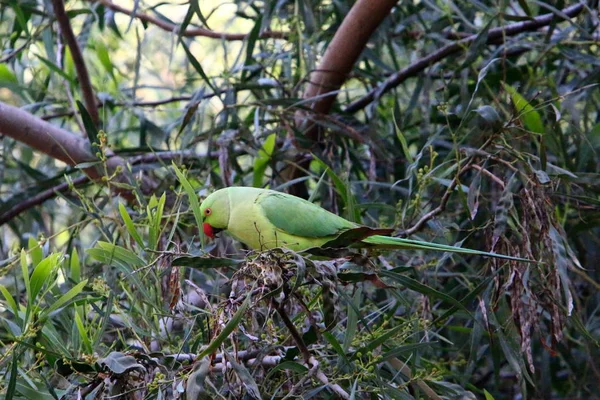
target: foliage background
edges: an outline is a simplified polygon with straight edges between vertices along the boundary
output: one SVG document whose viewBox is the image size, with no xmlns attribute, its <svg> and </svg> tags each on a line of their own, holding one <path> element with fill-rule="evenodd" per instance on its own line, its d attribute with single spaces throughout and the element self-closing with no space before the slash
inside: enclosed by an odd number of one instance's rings
<svg viewBox="0 0 600 400">
<path fill-rule="evenodd" d="M 449 1 L 263 1 L 205 2 L 1 1 L 0 6 L 0 281 L 0 393 L 7 398 L 293 398 L 597 398 L 599 391 L 599 234 L 600 69 L 598 3 Z M 316 261 L 290 252 L 248 253 L 231 241 L 206 242 L 197 228 L 197 197 L 228 185 L 266 186 L 305 196 L 353 221 L 395 228 L 398 235 L 529 258 L 543 263 L 531 264 L 410 251 Z"/>
</svg>

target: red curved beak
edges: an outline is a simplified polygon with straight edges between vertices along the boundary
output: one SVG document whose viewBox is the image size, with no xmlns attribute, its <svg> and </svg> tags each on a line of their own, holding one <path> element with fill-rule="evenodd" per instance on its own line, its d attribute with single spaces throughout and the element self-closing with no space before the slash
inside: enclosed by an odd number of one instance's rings
<svg viewBox="0 0 600 400">
<path fill-rule="evenodd" d="M 214 239 L 215 235 L 212 226 L 207 223 L 203 223 L 203 230 L 205 235 L 209 237 Z"/>
</svg>

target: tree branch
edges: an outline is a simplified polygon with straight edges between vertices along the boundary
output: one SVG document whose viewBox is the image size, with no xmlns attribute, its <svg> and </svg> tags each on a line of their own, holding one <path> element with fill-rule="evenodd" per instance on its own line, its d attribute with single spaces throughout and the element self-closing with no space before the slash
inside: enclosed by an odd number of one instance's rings
<svg viewBox="0 0 600 400">
<path fill-rule="evenodd" d="M 394 235 L 400 237 L 407 237 L 413 234 L 421 229 L 425 224 L 427 222 L 444 211 L 451 195 L 453 193 L 459 182 L 459 178 L 464 172 L 472 167 L 471 160 L 469 160 L 459 171 L 451 182 L 448 186 L 442 197 L 438 206 L 434 209 L 430 211 L 425 214 L 411 227 L 405 230 L 401 231 Z"/>
<path fill-rule="evenodd" d="M 2 214 L 0 214 L 0 226 L 10 221 L 20 214 L 54 197 L 59 193 L 64 193 L 70 191 L 71 187 L 66 181 L 60 184 L 45 190 L 32 197 L 26 198 L 28 199 L 17 204 L 13 207 Z M 73 187 L 78 187 L 88 182 L 89 182 L 89 176 L 84 175 L 72 180 Z"/>
<path fill-rule="evenodd" d="M 82 94 L 82 98 L 87 110 L 96 127 L 100 127 L 100 119 L 96 105 L 95 97 L 85 62 L 73 31 L 68 17 L 65 10 L 63 0 L 52 0 L 55 15 L 62 35 L 70 51 L 74 64 Z"/>
<path fill-rule="evenodd" d="M 124 106 L 133 107 L 157 107 L 159 106 L 177 102 L 188 101 L 192 99 L 192 95 L 183 95 L 181 96 L 175 96 L 166 99 L 146 101 L 138 101 L 100 102 L 97 103 L 97 107 L 100 108 L 107 106 L 126 107 Z M 39 116 L 44 120 L 49 120 L 64 117 L 69 117 L 77 114 L 77 111 L 70 110 L 56 113 Z M 202 96 L 198 99 L 209 99 L 222 93 L 218 92 L 216 93 L 210 93 Z"/>
<path fill-rule="evenodd" d="M 311 357 L 310 352 L 306 346 L 301 336 L 291 320 L 289 318 L 283 307 L 283 305 L 272 299 L 272 304 L 280 316 L 282 320 L 288 329 L 297 346 L 304 358 L 305 362 L 309 363 Z"/>
<path fill-rule="evenodd" d="M 82 163 L 99 161 L 95 154 L 92 150 L 88 140 L 49 123 L 25 111 L 13 106 L 0 102 L 0 135 L 4 135 L 12 138 L 31 147 L 35 150 L 61 161 L 72 167 Z M 102 165 L 85 168 L 84 172 L 93 180 L 100 180 L 106 173 L 111 174 L 116 170 L 118 166 L 123 166 L 126 162 L 120 157 L 110 155 Z M 28 208 L 38 204 L 55 195 L 56 190 L 49 189 L 31 199 L 31 205 L 26 208 L 27 202 L 20 204 L 15 212 L 9 211 L 12 216 L 16 215 Z M 127 191 L 118 187 L 114 190 L 129 199 L 134 197 Z M 67 189 L 60 186 L 57 191 L 63 191 Z M 119 179 L 126 180 L 125 176 L 119 176 Z"/>
<path fill-rule="evenodd" d="M 72 166 L 85 162 L 98 161 L 97 157 L 93 154 L 87 139 L 75 135 L 63 129 L 53 125 L 25 111 L 13 106 L 0 102 L 0 133 L 28 145 L 38 151 Z M 102 175 L 94 168 L 90 168 L 85 171 L 95 180 Z"/>
<path fill-rule="evenodd" d="M 133 13 L 133 10 L 129 10 L 116 4 L 109 0 L 90 0 L 93 2 L 95 1 L 114 11 L 122 13 L 136 18 L 140 20 L 154 25 L 168 32 L 178 32 L 179 26 L 140 12 Z M 217 32 L 204 28 L 195 28 L 191 29 L 187 29 L 181 33 L 181 36 L 188 37 L 194 37 L 199 36 L 224 40 L 229 41 L 234 41 L 245 40 L 248 36 L 248 34 L 234 34 Z M 289 34 L 285 32 L 275 31 L 265 31 L 258 36 L 262 38 L 287 39 Z"/>
<path fill-rule="evenodd" d="M 53 198 L 59 193 L 68 193 L 72 187 L 77 187 L 84 185 L 90 181 L 90 176 L 84 175 L 72 180 L 72 186 L 68 183 L 64 182 L 43 191 L 24 201 L 20 202 L 16 205 L 2 214 L 0 214 L 0 226 L 8 222 L 17 216 L 26 211 L 43 203 L 48 200 Z M 127 161 L 130 165 L 145 164 L 157 161 L 170 161 L 176 159 L 197 159 L 203 156 L 190 151 L 169 151 L 159 153 L 147 154 L 131 157 Z"/>
<path fill-rule="evenodd" d="M 315 114 L 328 114 L 341 86 L 346 80 L 354 65 L 374 32 L 391 11 L 397 0 L 358 0 L 353 6 L 339 28 L 328 46 L 318 69 L 310 73 L 309 82 L 302 97 L 306 99 L 316 98 L 314 102 L 308 104 Z M 297 124 L 304 127 L 306 136 L 314 141 L 318 140 L 318 125 L 313 123 L 306 126 L 304 113 L 299 113 Z"/>
<path fill-rule="evenodd" d="M 314 120 L 315 116 L 328 114 L 336 98 L 338 91 L 347 78 L 357 60 L 374 32 L 391 11 L 397 0 L 358 0 L 345 17 L 326 50 L 318 69 L 312 72 L 309 77 L 307 86 L 302 97 L 306 99 L 315 99 L 307 105 L 312 109 L 310 114 L 303 111 L 296 112 L 295 123 L 306 137 L 316 144 L 319 140 L 320 125 Z M 303 154 L 299 154 L 294 162 L 285 167 L 281 174 L 288 181 L 293 181 L 300 177 L 305 175 L 304 170 L 307 170 L 310 162 Z M 290 193 L 304 198 L 308 197 L 306 186 L 303 181 L 290 186 Z"/>
<path fill-rule="evenodd" d="M 349 113 L 353 113 L 363 108 L 403 82 L 408 78 L 416 75 L 420 72 L 451 55 L 466 50 L 477 38 L 479 34 L 475 34 L 468 37 L 445 46 L 392 75 L 380 85 L 370 91 L 364 96 L 348 105 L 344 111 Z M 584 3 L 580 3 L 563 9 L 560 14 L 549 13 L 532 19 L 527 21 L 511 24 L 489 30 L 486 43 L 503 43 L 505 37 L 513 36 L 523 32 L 536 30 L 551 23 L 555 18 L 561 21 L 564 17 L 573 18 L 583 11 L 584 7 Z"/>
</svg>

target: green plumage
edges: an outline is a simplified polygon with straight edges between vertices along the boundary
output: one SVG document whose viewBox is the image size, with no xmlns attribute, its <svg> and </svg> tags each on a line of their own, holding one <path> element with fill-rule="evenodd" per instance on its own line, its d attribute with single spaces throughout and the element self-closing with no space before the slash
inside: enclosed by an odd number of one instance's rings
<svg viewBox="0 0 600 400">
<path fill-rule="evenodd" d="M 204 217 L 204 225 L 210 226 L 210 230 L 225 230 L 236 239 L 254 249 L 261 250 L 282 247 L 297 251 L 305 250 L 326 245 L 330 246 L 375 247 L 394 249 L 418 249 L 479 255 L 530 262 L 520 258 L 458 247 L 380 235 L 380 233 L 389 234 L 388 230 L 370 229 L 346 220 L 312 203 L 291 195 L 270 190 L 247 187 L 231 187 L 216 191 L 206 198 L 201 205 L 201 211 Z M 348 244 L 344 238 L 348 238 Z"/>
<path fill-rule="evenodd" d="M 358 225 L 344 219 L 314 204 L 302 199 L 286 194 L 269 191 L 264 193 L 257 199 L 257 203 L 263 211 L 265 215 L 274 226 L 279 229 L 295 236 L 319 238 L 329 236 L 338 235 L 345 230 L 358 227 Z"/>
</svg>

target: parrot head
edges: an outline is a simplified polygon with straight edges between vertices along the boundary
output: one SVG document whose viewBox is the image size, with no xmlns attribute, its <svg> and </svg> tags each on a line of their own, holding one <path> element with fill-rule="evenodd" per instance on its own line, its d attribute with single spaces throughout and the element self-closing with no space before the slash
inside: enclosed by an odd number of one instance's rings
<svg viewBox="0 0 600 400">
<path fill-rule="evenodd" d="M 201 213 L 203 217 L 203 231 L 207 237 L 214 238 L 216 234 L 223 230 L 227 229 L 229 221 L 229 197 L 227 191 L 222 189 L 214 192 L 203 201 L 200 207 Z"/>
</svg>

